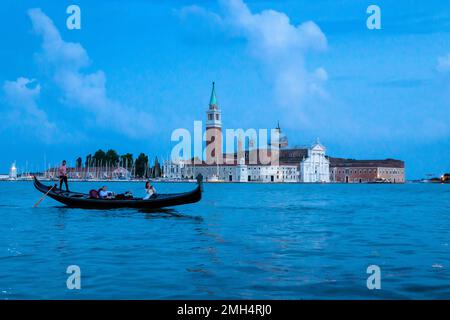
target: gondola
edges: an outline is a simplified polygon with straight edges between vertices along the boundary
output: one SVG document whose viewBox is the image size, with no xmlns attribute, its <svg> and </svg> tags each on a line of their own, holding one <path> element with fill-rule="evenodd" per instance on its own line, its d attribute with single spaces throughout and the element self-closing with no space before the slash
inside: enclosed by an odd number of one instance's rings
<svg viewBox="0 0 450 320">
<path fill-rule="evenodd" d="M 150 199 L 144 200 L 141 198 L 119 199 L 106 199 L 92 198 L 87 194 L 69 191 L 71 192 L 63 191 L 55 186 L 48 186 L 43 184 L 34 176 L 34 184 L 35 188 L 49 197 L 69 207 L 77 208 L 96 209 L 134 208 L 139 209 L 155 209 L 193 203 L 195 203 L 201 200 L 202 186 L 202 178 L 200 175 L 197 179 L 197 187 L 191 191 L 182 193 L 166 194 L 157 194 Z"/>
</svg>

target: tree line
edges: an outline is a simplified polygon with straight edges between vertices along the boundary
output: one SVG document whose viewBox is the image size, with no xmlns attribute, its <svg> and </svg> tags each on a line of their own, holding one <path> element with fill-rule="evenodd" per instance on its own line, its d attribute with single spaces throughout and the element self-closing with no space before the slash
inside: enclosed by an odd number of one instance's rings
<svg viewBox="0 0 450 320">
<path fill-rule="evenodd" d="M 85 157 L 85 161 L 80 157 L 77 158 L 75 163 L 77 168 L 88 167 L 115 167 L 119 166 L 131 171 L 135 174 L 136 177 L 145 178 L 153 178 L 160 177 L 162 174 L 161 166 L 156 156 L 152 167 L 149 163 L 149 157 L 144 153 L 140 153 L 136 159 L 133 158 L 133 154 L 127 153 L 120 155 L 114 150 L 111 149 L 106 151 L 106 152 L 99 148 L 93 155 L 89 154 Z"/>
</svg>

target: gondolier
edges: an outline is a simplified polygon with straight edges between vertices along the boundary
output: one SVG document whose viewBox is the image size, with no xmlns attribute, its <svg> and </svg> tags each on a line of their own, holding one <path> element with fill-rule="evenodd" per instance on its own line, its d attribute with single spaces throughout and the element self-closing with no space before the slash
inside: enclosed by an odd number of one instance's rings
<svg viewBox="0 0 450 320">
<path fill-rule="evenodd" d="M 69 192 L 67 175 L 67 171 L 66 160 L 63 160 L 61 165 L 59 168 L 59 176 L 60 182 L 59 189 L 63 190 L 62 189 L 62 186 L 63 182 L 64 182 L 66 189 L 67 192 Z"/>
</svg>

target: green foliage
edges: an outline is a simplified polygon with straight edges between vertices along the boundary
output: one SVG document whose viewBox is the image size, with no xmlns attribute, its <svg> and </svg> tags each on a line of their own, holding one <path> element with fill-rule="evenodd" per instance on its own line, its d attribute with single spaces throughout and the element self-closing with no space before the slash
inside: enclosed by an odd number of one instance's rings
<svg viewBox="0 0 450 320">
<path fill-rule="evenodd" d="M 82 158 L 80 157 L 79 156 L 76 160 L 76 168 L 81 168 L 82 166 Z"/>
<path fill-rule="evenodd" d="M 101 162 L 103 164 L 105 164 L 106 154 L 103 150 L 100 149 L 96 151 L 93 157 L 93 165 L 96 166 L 100 166 Z"/>
<path fill-rule="evenodd" d="M 153 177 L 156 178 L 161 177 L 161 167 L 160 165 L 157 157 L 155 157 L 155 163 L 153 169 Z"/>
<path fill-rule="evenodd" d="M 133 165 L 133 155 L 129 153 L 127 153 L 125 154 L 120 156 L 120 158 L 121 166 L 127 169 L 130 169 Z"/>
<path fill-rule="evenodd" d="M 92 155 L 90 154 L 89 153 L 86 157 L 85 163 L 85 167 L 92 166 Z"/>
<path fill-rule="evenodd" d="M 144 153 L 140 153 L 136 159 L 134 160 L 133 154 L 129 153 L 124 154 L 119 156 L 115 150 L 111 149 L 105 153 L 101 148 L 94 153 L 94 155 L 88 154 L 85 161 L 85 166 L 115 166 L 119 165 L 131 171 L 134 164 L 135 176 L 137 177 L 144 178 L 155 177 L 153 178 L 161 177 L 162 173 L 162 169 L 157 157 L 155 159 L 154 166 L 152 167 L 149 166 L 149 157 Z M 77 158 L 77 166 L 78 164 L 82 165 L 81 158 Z"/>
<path fill-rule="evenodd" d="M 149 177 L 148 166 L 148 155 L 147 157 L 144 153 L 140 153 L 138 157 L 135 162 L 135 166 L 136 174 L 137 177 L 141 177 L 147 178 Z"/>
<path fill-rule="evenodd" d="M 110 149 L 105 153 L 102 149 L 98 149 L 100 150 L 97 150 L 92 158 L 92 165 L 97 166 L 101 166 L 99 165 L 105 166 L 107 165 L 112 166 L 116 166 L 119 160 L 119 156 L 117 152 L 112 149 Z"/>
<path fill-rule="evenodd" d="M 110 165 L 114 165 L 114 166 L 118 163 L 119 159 L 119 157 L 118 153 L 114 150 L 111 149 L 107 151 L 105 155 L 105 162 Z"/>
</svg>

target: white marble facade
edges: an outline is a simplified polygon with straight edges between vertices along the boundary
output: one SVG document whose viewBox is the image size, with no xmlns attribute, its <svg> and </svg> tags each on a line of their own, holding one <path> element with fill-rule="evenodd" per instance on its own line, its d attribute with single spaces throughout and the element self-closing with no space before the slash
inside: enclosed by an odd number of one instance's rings
<svg viewBox="0 0 450 320">
<path fill-rule="evenodd" d="M 300 163 L 299 170 L 299 181 L 307 183 L 317 183 L 330 182 L 329 160 L 326 158 L 325 154 L 326 148 L 318 141 L 312 148 L 308 149 L 308 156 Z"/>
</svg>

